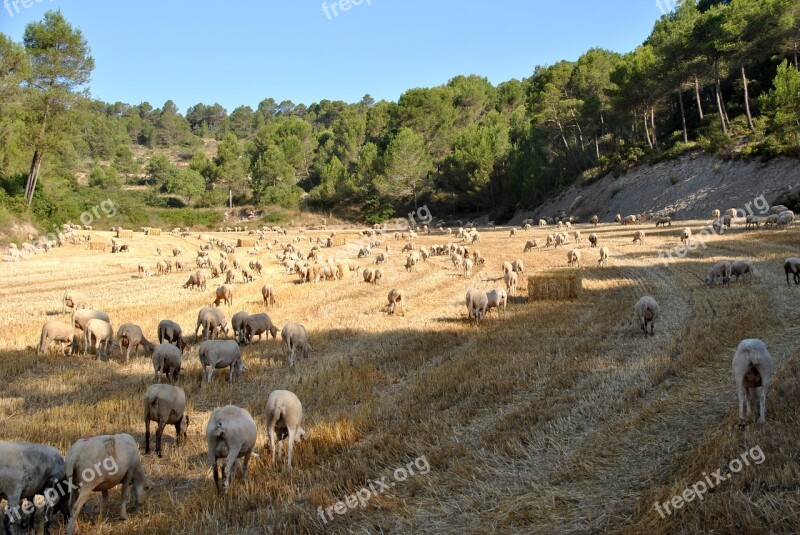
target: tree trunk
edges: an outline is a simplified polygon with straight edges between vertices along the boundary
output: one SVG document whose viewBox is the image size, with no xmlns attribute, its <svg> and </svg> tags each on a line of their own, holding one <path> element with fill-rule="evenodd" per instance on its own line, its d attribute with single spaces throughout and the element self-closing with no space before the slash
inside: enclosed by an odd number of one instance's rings
<svg viewBox="0 0 800 535">
<path fill-rule="evenodd" d="M 30 208 L 38 179 L 44 151 L 37 148 L 34 153 L 26 185 L 25 196 L 29 209 Z"/>
<path fill-rule="evenodd" d="M 595 137 L 595 141 L 596 157 L 599 159 L 601 155 L 600 156 L 599 142 L 597 134 Z"/>
<path fill-rule="evenodd" d="M 652 148 L 653 150 L 653 144 L 651 139 L 650 132 L 648 124 L 648 114 L 646 109 L 645 108 L 644 115 L 644 122 L 645 134 L 647 142 L 651 150 Z"/>
<path fill-rule="evenodd" d="M 730 120 L 727 113 L 727 109 L 724 102 L 724 98 L 722 94 L 721 87 L 721 79 L 717 78 L 717 87 L 718 91 L 719 99 L 722 115 L 728 130 L 730 129 Z"/>
<path fill-rule="evenodd" d="M 703 121 L 704 115 L 701 98 L 699 81 L 697 77 L 695 77 L 695 93 L 698 106 L 700 120 Z"/>
<path fill-rule="evenodd" d="M 688 134 L 686 118 L 685 113 L 684 103 L 682 95 L 682 87 L 679 86 L 678 92 L 682 124 L 684 143 L 688 145 Z"/>
<path fill-rule="evenodd" d="M 723 131 L 726 135 L 728 133 L 727 124 L 726 124 L 724 112 L 722 104 L 722 100 L 720 92 L 720 82 L 718 78 L 715 87 L 715 92 L 717 104 Z"/>
<path fill-rule="evenodd" d="M 412 186 L 412 189 L 414 198 L 414 202 L 415 212 L 418 211 L 417 200 L 417 191 L 415 182 Z"/>
<path fill-rule="evenodd" d="M 749 99 L 749 93 L 748 82 L 744 65 L 742 65 L 741 69 L 743 81 L 744 89 L 744 96 L 746 111 L 748 122 L 749 127 L 751 131 L 755 130 L 750 108 Z"/>
<path fill-rule="evenodd" d="M 652 107 L 650 111 L 652 135 L 653 139 L 654 146 L 657 152 L 659 150 L 659 146 L 657 138 L 657 131 L 654 116 L 655 118 L 654 107 Z"/>
</svg>

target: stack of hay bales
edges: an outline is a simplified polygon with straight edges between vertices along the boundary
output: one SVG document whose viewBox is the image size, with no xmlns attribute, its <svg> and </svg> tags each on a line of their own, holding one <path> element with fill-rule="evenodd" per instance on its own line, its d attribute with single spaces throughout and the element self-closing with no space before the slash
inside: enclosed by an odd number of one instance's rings
<svg viewBox="0 0 800 535">
<path fill-rule="evenodd" d="M 161 229 L 159 228 L 149 228 L 146 233 L 147 236 L 161 236 Z"/>
<path fill-rule="evenodd" d="M 256 246 L 257 241 L 253 238 L 238 238 L 237 243 L 237 247 L 252 247 Z"/>
<path fill-rule="evenodd" d="M 579 297 L 582 290 L 582 274 L 581 270 L 568 270 L 564 269 L 558 270 L 536 272 L 528 277 L 528 301 L 543 300 L 558 300 L 575 299 Z"/>
<path fill-rule="evenodd" d="M 116 233 L 116 238 L 132 238 L 133 236 L 133 231 L 131 230 L 120 229 L 122 228 L 118 229 Z"/>
<path fill-rule="evenodd" d="M 346 237 L 344 236 L 335 236 L 331 239 L 332 245 L 332 247 L 336 247 L 345 245 L 346 243 Z"/>
<path fill-rule="evenodd" d="M 92 241 L 90 242 L 89 243 L 89 250 L 105 251 L 106 247 L 106 242 Z"/>
</svg>

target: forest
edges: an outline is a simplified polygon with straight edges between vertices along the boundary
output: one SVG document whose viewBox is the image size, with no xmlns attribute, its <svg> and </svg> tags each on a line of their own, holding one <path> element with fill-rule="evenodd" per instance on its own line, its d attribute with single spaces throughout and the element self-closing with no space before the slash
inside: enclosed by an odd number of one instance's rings
<svg viewBox="0 0 800 535">
<path fill-rule="evenodd" d="M 265 98 L 254 108 L 245 104 L 229 111 L 218 104 L 197 103 L 181 113 L 174 103 L 107 103 L 91 98 L 92 44 L 58 11 L 48 11 L 41 20 L 27 25 L 21 43 L 0 32 L 0 225 L 24 219 L 40 227 L 73 219 L 100 199 L 113 198 L 132 224 L 145 224 L 153 219 L 175 225 L 215 225 L 231 194 L 235 206 L 268 206 L 332 213 L 349 220 L 376 223 L 424 204 L 441 217 L 483 213 L 500 223 L 567 186 L 700 149 L 728 158 L 800 156 L 800 0 L 688 0 L 657 20 L 649 37 L 633 51 L 622 54 L 597 47 L 575 59 L 533 67 L 530 77 L 494 84 L 477 74 L 458 76 L 437 87 L 407 89 L 395 103 L 364 96 L 358 103 L 324 100 L 306 105 Z"/>
</svg>

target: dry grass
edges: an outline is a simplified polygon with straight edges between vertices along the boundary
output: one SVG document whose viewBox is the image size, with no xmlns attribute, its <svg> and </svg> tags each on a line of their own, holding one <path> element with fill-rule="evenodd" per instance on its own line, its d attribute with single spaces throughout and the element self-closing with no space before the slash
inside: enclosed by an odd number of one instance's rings
<svg viewBox="0 0 800 535">
<path fill-rule="evenodd" d="M 798 232 L 731 232 L 666 268 L 657 263 L 657 251 L 679 244 L 679 228 L 602 226 L 595 231 L 611 252 L 610 268 L 563 269 L 563 251 L 521 252 L 525 241 L 547 232 L 536 228 L 509 241 L 507 230 L 483 231 L 480 249 L 487 261 L 468 281 L 443 257 L 433 257 L 410 273 L 402 269 L 403 255 L 391 254 L 384 286 L 369 285 L 356 279 L 300 286 L 267 255 L 265 275 L 254 283 L 237 285 L 228 317 L 239 310 L 262 311 L 260 288 L 267 281 L 276 287 L 279 305 L 267 311 L 279 327 L 290 320 L 306 324 L 315 353 L 289 372 L 279 342 L 269 340 L 244 349 L 248 370 L 234 386 L 217 373 L 211 385 L 201 385 L 195 345 L 179 382 L 189 396 L 192 421 L 186 446 L 176 450 L 171 429 L 166 432 L 164 458 L 144 457 L 145 471 L 153 482 L 144 506 L 123 523 L 117 516 L 119 492 L 114 490 L 103 520 L 89 510 L 79 520 L 84 533 L 550 533 L 561 532 L 698 533 L 793 533 L 800 525 L 797 451 L 800 359 L 798 288 L 787 288 L 781 267 L 783 258 L 798 254 Z M 170 317 L 192 333 L 198 309 L 209 303 L 214 281 L 207 292 L 182 290 L 185 273 L 142 279 L 134 276 L 139 262 L 156 264 L 155 249 L 181 245 L 189 254 L 200 242 L 171 236 L 130 239 L 130 254 L 114 255 L 77 248 L 64 249 L 0 270 L 0 320 L 4 326 L 0 360 L 0 439 L 50 443 L 65 451 L 81 436 L 124 431 L 143 441 L 140 399 L 153 377 L 149 359 L 95 361 L 93 356 L 64 358 L 54 353 L 37 357 L 32 350 L 43 322 L 60 316 L 60 298 L 68 287 L 84 290 L 114 321 L 138 323 L 152 340 L 159 320 Z M 232 402 L 251 410 L 260 426 L 259 451 L 264 443 L 264 404 L 270 390 L 293 389 L 304 403 L 309 440 L 295 450 L 294 469 L 274 465 L 266 454 L 253 461 L 247 487 L 237 481 L 228 497 L 216 498 L 205 457 L 204 428 L 212 408 Z M 530 268 L 581 275 L 583 291 L 571 301 L 511 301 L 506 318 L 486 320 L 479 329 L 467 321 L 463 298 L 470 285 L 486 290 L 502 286 L 502 261 L 523 257 Z M 730 366 L 734 348 L 745 337 L 764 338 L 777 362 L 776 379 L 769 396 L 766 426 L 736 430 L 736 398 Z M 652 508 L 756 445 L 762 447 L 766 462 L 746 469 L 664 520 Z M 431 472 L 411 478 L 325 524 L 316 513 L 366 485 L 424 454 Z M 750 257 L 758 270 L 754 282 L 709 289 L 700 282 L 713 260 Z M 631 319 L 633 303 L 643 294 L 654 295 L 663 309 L 653 337 L 645 337 Z M 405 317 L 380 312 L 391 287 L 403 288 L 408 299 Z M 644 247 L 629 244 L 638 227 L 649 232 Z M 421 236 L 419 244 L 445 243 L 447 236 Z M 581 252 L 590 266 L 597 253 L 585 246 Z M 404 244 L 389 238 L 393 251 Z"/>
</svg>

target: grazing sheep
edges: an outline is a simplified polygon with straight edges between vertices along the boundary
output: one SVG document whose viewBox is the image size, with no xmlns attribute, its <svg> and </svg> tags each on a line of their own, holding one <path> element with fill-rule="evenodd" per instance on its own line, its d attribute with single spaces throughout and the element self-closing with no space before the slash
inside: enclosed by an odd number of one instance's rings
<svg viewBox="0 0 800 535">
<path fill-rule="evenodd" d="M 150 454 L 150 420 L 157 422 L 155 451 L 158 457 L 162 457 L 162 437 L 165 425 L 174 424 L 176 435 L 176 446 L 180 446 L 181 442 L 186 440 L 189 423 L 189 417 L 185 413 L 187 404 L 184 390 L 180 387 L 169 385 L 154 384 L 148 387 L 144 397 L 145 449 L 145 454 Z"/>
<path fill-rule="evenodd" d="M 692 233 L 691 229 L 687 227 L 687 228 L 682 229 L 680 238 L 683 245 L 689 245 L 691 240 Z"/>
<path fill-rule="evenodd" d="M 168 380 L 175 382 L 181 369 L 182 361 L 182 354 L 181 349 L 169 343 L 160 343 L 155 346 L 152 355 L 152 360 L 156 382 L 160 383 L 162 374 L 166 376 Z"/>
<path fill-rule="evenodd" d="M 8 502 L 4 520 L 7 534 L 14 533 L 15 520 L 21 520 L 21 512 L 25 512 L 20 503 L 24 499 L 33 502 L 35 495 L 44 495 L 48 506 L 45 517 L 46 519 L 51 508 L 56 507 L 66 520 L 69 516 L 69 497 L 62 497 L 54 502 L 60 495 L 52 491 L 65 482 L 65 461 L 60 451 L 52 446 L 22 442 L 0 442 L 0 499 L 5 498 Z M 44 533 L 49 533 L 46 524 Z"/>
<path fill-rule="evenodd" d="M 141 327 L 131 323 L 124 323 L 118 328 L 117 337 L 120 348 L 120 356 L 122 356 L 122 351 L 123 347 L 127 347 L 125 358 L 126 364 L 129 360 L 129 356 L 131 349 L 135 349 L 135 357 L 138 356 L 138 350 L 140 345 L 144 350 L 146 355 L 152 355 L 155 346 L 144 337 Z"/>
<path fill-rule="evenodd" d="M 288 362 L 289 366 L 293 368 L 295 363 L 295 352 L 300 351 L 303 358 L 307 358 L 313 349 L 308 342 L 308 336 L 306 328 L 302 325 L 295 323 L 287 323 L 281 331 L 281 336 L 285 343 Z"/>
<path fill-rule="evenodd" d="M 476 325 L 479 325 L 481 318 L 486 315 L 488 308 L 488 298 L 486 293 L 480 290 L 474 288 L 467 291 L 465 300 L 468 311 L 469 319 L 475 319 Z M 515 276 L 517 273 L 509 272 Z"/>
<path fill-rule="evenodd" d="M 230 324 L 233 332 L 234 338 L 238 340 L 240 339 L 240 334 L 243 329 L 244 322 L 249 315 L 247 312 L 241 311 L 236 313 L 232 316 Z"/>
<path fill-rule="evenodd" d="M 505 273 L 504 277 L 504 281 L 509 295 L 516 296 L 516 294 L 518 283 L 518 276 L 517 272 L 511 271 Z"/>
<path fill-rule="evenodd" d="M 617 223 L 621 223 L 622 222 L 622 218 L 621 214 L 616 214 L 614 221 Z"/>
<path fill-rule="evenodd" d="M 738 260 L 731 263 L 731 276 L 736 276 L 737 283 L 740 276 L 745 276 L 743 275 L 750 274 L 750 280 L 752 283 L 753 271 L 753 267 L 751 262 L 747 260 Z"/>
<path fill-rule="evenodd" d="M 270 393 L 267 400 L 265 410 L 266 414 L 268 443 L 274 464 L 276 457 L 276 439 L 279 444 L 284 437 L 288 438 L 287 455 L 287 466 L 291 467 L 294 443 L 300 443 L 306 434 L 305 430 L 300 426 L 303 416 L 302 404 L 295 394 L 286 390 L 275 390 Z"/>
<path fill-rule="evenodd" d="M 195 337 L 196 338 L 201 325 L 203 328 L 203 339 L 213 338 L 215 334 L 219 335 L 223 331 L 227 336 L 229 328 L 224 312 L 218 308 L 212 307 L 205 307 L 199 311 L 198 316 Z"/>
<path fill-rule="evenodd" d="M 638 300 L 634 307 L 634 313 L 639 323 L 642 330 L 647 336 L 647 324 L 650 323 L 650 332 L 651 336 L 654 335 L 654 322 L 660 313 L 660 308 L 656 300 L 651 296 L 644 296 Z"/>
<path fill-rule="evenodd" d="M 721 215 L 721 211 L 719 209 L 715 209 L 714 211 L 713 209 L 712 217 L 715 221 L 716 220 L 720 219 Z"/>
<path fill-rule="evenodd" d="M 728 215 L 723 215 L 722 219 L 721 217 L 721 222 L 724 227 L 729 229 L 731 227 L 732 223 L 732 216 Z"/>
<path fill-rule="evenodd" d="M 770 215 L 776 215 L 788 210 L 789 210 L 787 206 L 783 205 L 775 205 L 777 206 L 773 206 L 770 210 Z"/>
<path fill-rule="evenodd" d="M 404 315 L 404 295 L 402 289 L 392 289 L 389 293 L 387 298 L 388 300 L 387 310 L 390 315 L 395 313 L 396 308 L 398 304 Z"/>
<path fill-rule="evenodd" d="M 278 330 L 266 313 L 250 315 L 246 318 L 240 331 L 239 340 L 240 344 L 251 344 L 253 336 L 258 336 L 259 342 L 265 333 L 269 333 L 274 340 L 277 336 Z"/>
<path fill-rule="evenodd" d="M 786 277 L 787 285 L 791 286 L 790 285 L 789 280 L 789 276 L 790 272 L 793 276 L 793 279 L 796 285 L 800 285 L 800 258 L 794 257 L 790 257 L 785 260 L 784 264 L 784 268 Z"/>
<path fill-rule="evenodd" d="M 758 339 L 746 339 L 739 344 L 733 358 L 732 368 L 738 393 L 739 407 L 739 427 L 745 426 L 745 404 L 746 406 L 746 418 L 749 419 L 752 413 L 751 399 L 754 395 L 758 397 L 759 405 L 759 416 L 757 424 L 765 424 L 767 388 L 771 382 L 774 367 L 773 360 L 764 342 Z"/>
<path fill-rule="evenodd" d="M 523 253 L 527 253 L 532 249 L 539 249 L 539 242 L 536 238 L 532 240 L 528 240 L 525 245 Z"/>
<path fill-rule="evenodd" d="M 128 518 L 126 510 L 128 487 L 132 486 L 135 499 L 138 506 L 142 505 L 144 494 L 144 487 L 147 479 L 143 470 L 137 444 L 131 435 L 125 433 L 114 435 L 103 435 L 79 439 L 70 449 L 66 458 L 66 477 L 80 488 L 71 493 L 72 508 L 66 531 L 67 535 L 74 534 L 79 513 L 92 492 L 102 492 L 105 507 L 109 490 L 117 485 L 122 484 L 120 517 L 124 520 Z"/>
<path fill-rule="evenodd" d="M 588 239 L 590 243 L 591 247 L 597 247 L 598 239 L 597 235 L 595 233 L 591 233 L 588 238 Z"/>
<path fill-rule="evenodd" d="M 730 282 L 732 267 L 730 261 L 719 261 L 711 269 L 705 281 L 709 287 L 715 282 L 717 278 L 721 278 L 723 285 Z"/>
<path fill-rule="evenodd" d="M 581 257 L 580 251 L 576 250 L 570 250 L 567 254 L 568 261 L 567 265 L 571 267 L 573 266 L 580 267 L 580 263 Z"/>
<path fill-rule="evenodd" d="M 752 215 L 748 215 L 746 218 L 746 230 L 751 230 L 754 226 L 756 230 L 760 228 L 760 220 L 758 216 Z"/>
<path fill-rule="evenodd" d="M 779 228 L 785 228 L 790 225 L 794 222 L 794 213 L 788 213 L 784 212 L 779 215 L 776 225 Z"/>
<path fill-rule="evenodd" d="M 596 215 L 595 215 L 590 219 L 589 223 L 593 225 L 595 227 L 597 227 L 599 223 L 599 217 Z"/>
<path fill-rule="evenodd" d="M 665 216 L 657 219 L 656 220 L 656 227 L 658 227 L 662 225 L 670 226 L 671 228 L 671 217 L 667 216 Z"/>
<path fill-rule="evenodd" d="M 630 225 L 636 223 L 637 219 L 635 215 L 628 215 L 630 216 L 626 216 L 622 221 L 622 225 Z"/>
<path fill-rule="evenodd" d="M 231 285 L 236 283 L 236 273 L 232 270 L 228 270 L 226 273 L 226 277 L 225 284 Z"/>
<path fill-rule="evenodd" d="M 170 343 L 178 347 L 182 352 L 186 346 L 186 345 L 182 337 L 182 330 L 179 324 L 170 320 L 163 320 L 159 322 L 157 331 L 159 343 L 164 343 L 165 340 Z"/>
<path fill-rule="evenodd" d="M 497 308 L 499 319 L 502 309 L 503 315 L 506 311 L 508 297 L 506 291 L 500 288 L 496 288 L 486 294 L 487 300 L 486 315 L 493 308 Z"/>
<path fill-rule="evenodd" d="M 90 309 L 73 310 L 72 319 L 72 326 L 78 328 L 85 332 L 88 321 L 92 319 L 101 319 L 110 323 L 110 318 L 107 313 Z"/>
<path fill-rule="evenodd" d="M 370 268 L 364 268 L 362 272 L 363 278 L 365 282 L 370 283 L 375 282 L 374 273 L 372 269 Z"/>
<path fill-rule="evenodd" d="M 514 228 L 510 229 L 509 238 L 516 236 L 516 229 Z"/>
<path fill-rule="evenodd" d="M 515 260 L 511 262 L 511 270 L 518 273 L 519 273 L 521 277 L 525 270 L 523 261 L 520 259 L 515 259 Z"/>
<path fill-rule="evenodd" d="M 62 301 L 62 313 L 66 312 L 66 308 L 70 308 L 74 310 L 80 309 L 91 308 L 88 298 L 81 292 L 74 290 L 67 290 L 64 295 Z"/>
<path fill-rule="evenodd" d="M 464 259 L 463 260 L 462 267 L 464 272 L 464 276 L 468 278 L 472 278 L 472 273 L 473 263 L 471 259 L 467 258 L 466 258 Z"/>
<path fill-rule="evenodd" d="M 206 435 L 208 450 L 208 459 L 212 467 L 214 483 L 218 494 L 220 494 L 218 467 L 218 459 L 223 458 L 227 460 L 222 467 L 223 492 L 227 494 L 231 482 L 235 477 L 235 465 L 239 458 L 243 458 L 242 467 L 243 481 L 247 482 L 248 466 L 257 438 L 257 429 L 255 421 L 247 410 L 233 405 L 229 405 L 215 409 L 212 413 L 207 426 Z"/>
<path fill-rule="evenodd" d="M 599 255 L 598 266 L 600 267 L 607 266 L 608 263 L 609 251 L 607 247 L 602 247 L 599 251 Z"/>
<path fill-rule="evenodd" d="M 643 241 L 645 237 L 645 232 L 641 230 L 634 232 L 633 244 L 634 242 L 634 245 L 637 241 L 641 244 L 643 244 Z"/>
<path fill-rule="evenodd" d="M 60 342 L 62 353 L 64 355 L 76 353 L 79 349 L 79 340 L 74 327 L 65 323 L 56 320 L 52 320 L 45 323 L 42 328 L 39 345 L 37 347 L 37 354 L 44 353 L 52 341 Z M 71 344 L 68 352 L 65 343 Z"/>
<path fill-rule="evenodd" d="M 183 287 L 185 289 L 190 287 L 195 288 L 202 290 L 206 290 L 206 278 L 204 272 L 198 271 L 191 275 Z"/>
<path fill-rule="evenodd" d="M 88 321 L 84 330 L 84 350 L 83 354 L 86 355 L 89 345 L 94 337 L 95 343 L 95 352 L 98 359 L 101 357 L 100 346 L 103 345 L 103 354 L 108 357 L 109 345 L 113 345 L 113 327 L 106 321 L 101 319 L 93 318 Z"/>
<path fill-rule="evenodd" d="M 232 286 L 228 284 L 225 284 L 217 288 L 215 295 L 214 306 L 219 306 L 220 302 L 224 302 L 227 306 L 232 306 L 233 296 L 233 290 Z"/>
<path fill-rule="evenodd" d="M 765 219 L 764 224 L 765 228 L 773 226 L 777 224 L 779 216 L 776 214 L 772 214 L 774 215 L 770 215 Z"/>
<path fill-rule="evenodd" d="M 182 250 L 181 248 L 176 246 L 172 250 L 173 256 L 177 257 L 177 256 L 181 255 L 183 251 Z"/>
<path fill-rule="evenodd" d="M 235 378 L 245 370 L 245 365 L 241 355 L 241 351 L 238 343 L 234 340 L 206 340 L 200 344 L 198 353 L 202 369 L 201 379 L 206 376 L 206 382 L 210 383 L 212 377 L 215 369 L 230 368 L 229 373 L 229 382 L 233 382 Z"/>
<path fill-rule="evenodd" d="M 383 281 L 383 271 L 380 269 L 375 269 L 374 272 L 374 278 L 373 282 L 377 285 Z"/>
</svg>

